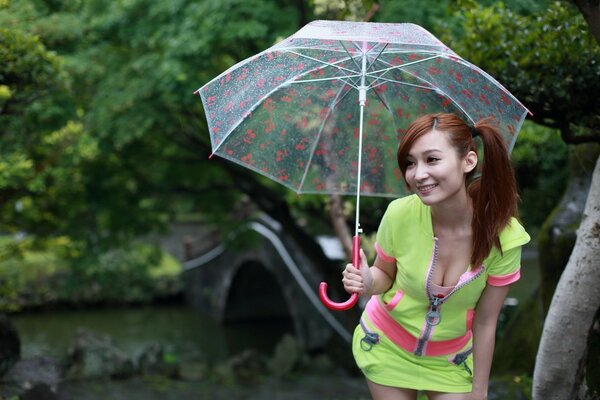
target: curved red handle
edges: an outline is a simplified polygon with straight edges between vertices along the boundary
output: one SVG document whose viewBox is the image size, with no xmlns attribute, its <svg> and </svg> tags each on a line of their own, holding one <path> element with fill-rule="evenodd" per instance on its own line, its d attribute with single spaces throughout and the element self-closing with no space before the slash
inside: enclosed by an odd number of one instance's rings
<svg viewBox="0 0 600 400">
<path fill-rule="evenodd" d="M 347 310 L 351 308 L 358 302 L 359 296 L 357 293 L 353 293 L 347 301 L 339 303 L 334 302 L 328 297 L 327 292 L 327 282 L 321 282 L 319 288 L 319 296 L 322 303 L 328 308 L 335 311 L 342 311 Z M 360 270 L 360 237 L 357 235 L 353 237 L 352 261 L 354 266 Z"/>
</svg>

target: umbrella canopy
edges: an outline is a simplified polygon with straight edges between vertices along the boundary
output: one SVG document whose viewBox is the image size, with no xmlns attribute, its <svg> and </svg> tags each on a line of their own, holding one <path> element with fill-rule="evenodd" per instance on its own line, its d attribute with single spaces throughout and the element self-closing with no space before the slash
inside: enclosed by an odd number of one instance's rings
<svg viewBox="0 0 600 400">
<path fill-rule="evenodd" d="M 198 90 L 204 106 L 214 154 L 245 166 L 279 182 L 298 193 L 351 194 L 397 197 L 406 194 L 401 175 L 396 163 L 396 149 L 403 133 L 411 121 L 424 114 L 439 112 L 452 112 L 473 123 L 487 117 L 493 117 L 510 150 L 527 113 L 526 108 L 500 84 L 479 68 L 461 58 L 426 30 L 414 24 L 403 24 L 332 21 L 313 21 L 293 35 L 259 54 L 235 65 Z M 360 121 L 359 108 L 361 92 L 364 100 L 364 122 Z M 363 164 L 359 175 L 359 146 Z"/>
<path fill-rule="evenodd" d="M 427 31 L 418 25 L 337 21 L 313 21 L 290 37 L 255 56 L 238 63 L 199 89 L 207 119 L 213 153 L 265 175 L 299 193 L 356 194 L 356 217 L 352 259 L 355 266 L 360 266 L 359 212 L 361 195 L 398 197 L 406 194 L 396 157 L 397 147 L 408 125 L 420 115 L 441 112 L 453 112 L 473 124 L 484 118 L 493 118 L 510 151 L 528 111 L 520 102 L 488 74 L 461 58 Z M 322 302 L 331 309 L 342 310 L 352 307 L 358 299 L 357 293 L 344 303 L 334 303 L 326 296 L 327 284 L 322 282 L 319 292 Z"/>
</svg>

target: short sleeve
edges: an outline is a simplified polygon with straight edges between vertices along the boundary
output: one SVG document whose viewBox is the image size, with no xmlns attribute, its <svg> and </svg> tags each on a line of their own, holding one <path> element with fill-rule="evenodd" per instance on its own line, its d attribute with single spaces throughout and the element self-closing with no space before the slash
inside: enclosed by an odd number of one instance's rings
<svg viewBox="0 0 600 400">
<path fill-rule="evenodd" d="M 505 286 L 514 283 L 520 279 L 521 255 L 521 246 L 517 246 L 506 251 L 501 255 L 500 255 L 487 267 L 488 273 L 487 283 L 493 286 Z"/>
<path fill-rule="evenodd" d="M 377 233 L 376 238 L 375 249 L 378 255 L 383 261 L 390 262 L 396 262 L 395 258 L 393 242 L 393 234 L 392 229 L 393 225 L 390 220 L 390 208 L 388 207 L 380 223 Z"/>
</svg>

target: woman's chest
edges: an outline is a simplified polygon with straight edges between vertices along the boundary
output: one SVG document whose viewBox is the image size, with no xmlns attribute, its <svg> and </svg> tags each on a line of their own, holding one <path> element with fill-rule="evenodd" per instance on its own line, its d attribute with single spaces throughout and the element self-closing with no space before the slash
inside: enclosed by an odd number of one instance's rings
<svg viewBox="0 0 600 400">
<path fill-rule="evenodd" d="M 435 244 L 437 247 L 437 256 L 434 262 L 434 267 L 431 272 L 431 282 L 440 286 L 452 287 L 457 285 L 462 275 L 469 271 L 472 248 L 472 240 L 471 236 L 463 236 L 441 235 L 436 238 Z"/>
<path fill-rule="evenodd" d="M 414 298 L 423 298 L 426 302 L 430 297 L 431 283 L 443 286 L 456 286 L 451 295 L 454 302 L 461 298 L 460 302 L 472 303 L 476 302 L 485 286 L 485 267 L 469 268 L 470 246 L 453 241 L 442 241 L 437 238 L 430 238 L 419 243 L 413 241 L 402 249 L 397 258 L 397 272 L 395 284 L 402 292 Z"/>
</svg>

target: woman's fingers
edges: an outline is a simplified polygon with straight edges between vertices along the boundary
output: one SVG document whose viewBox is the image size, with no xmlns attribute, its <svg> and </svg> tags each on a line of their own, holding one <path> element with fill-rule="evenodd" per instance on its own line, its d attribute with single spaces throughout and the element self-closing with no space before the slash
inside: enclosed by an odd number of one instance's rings
<svg viewBox="0 0 600 400">
<path fill-rule="evenodd" d="M 359 293 L 364 291 L 363 279 L 361 275 L 360 270 L 355 267 L 351 264 L 347 264 L 347 265 L 343 272 L 343 277 L 342 282 L 344 286 L 345 290 L 352 293 L 357 292 Z"/>
<path fill-rule="evenodd" d="M 362 248 L 361 247 L 360 252 L 361 268 L 366 268 L 370 267 L 368 265 L 367 258 Z"/>
</svg>

